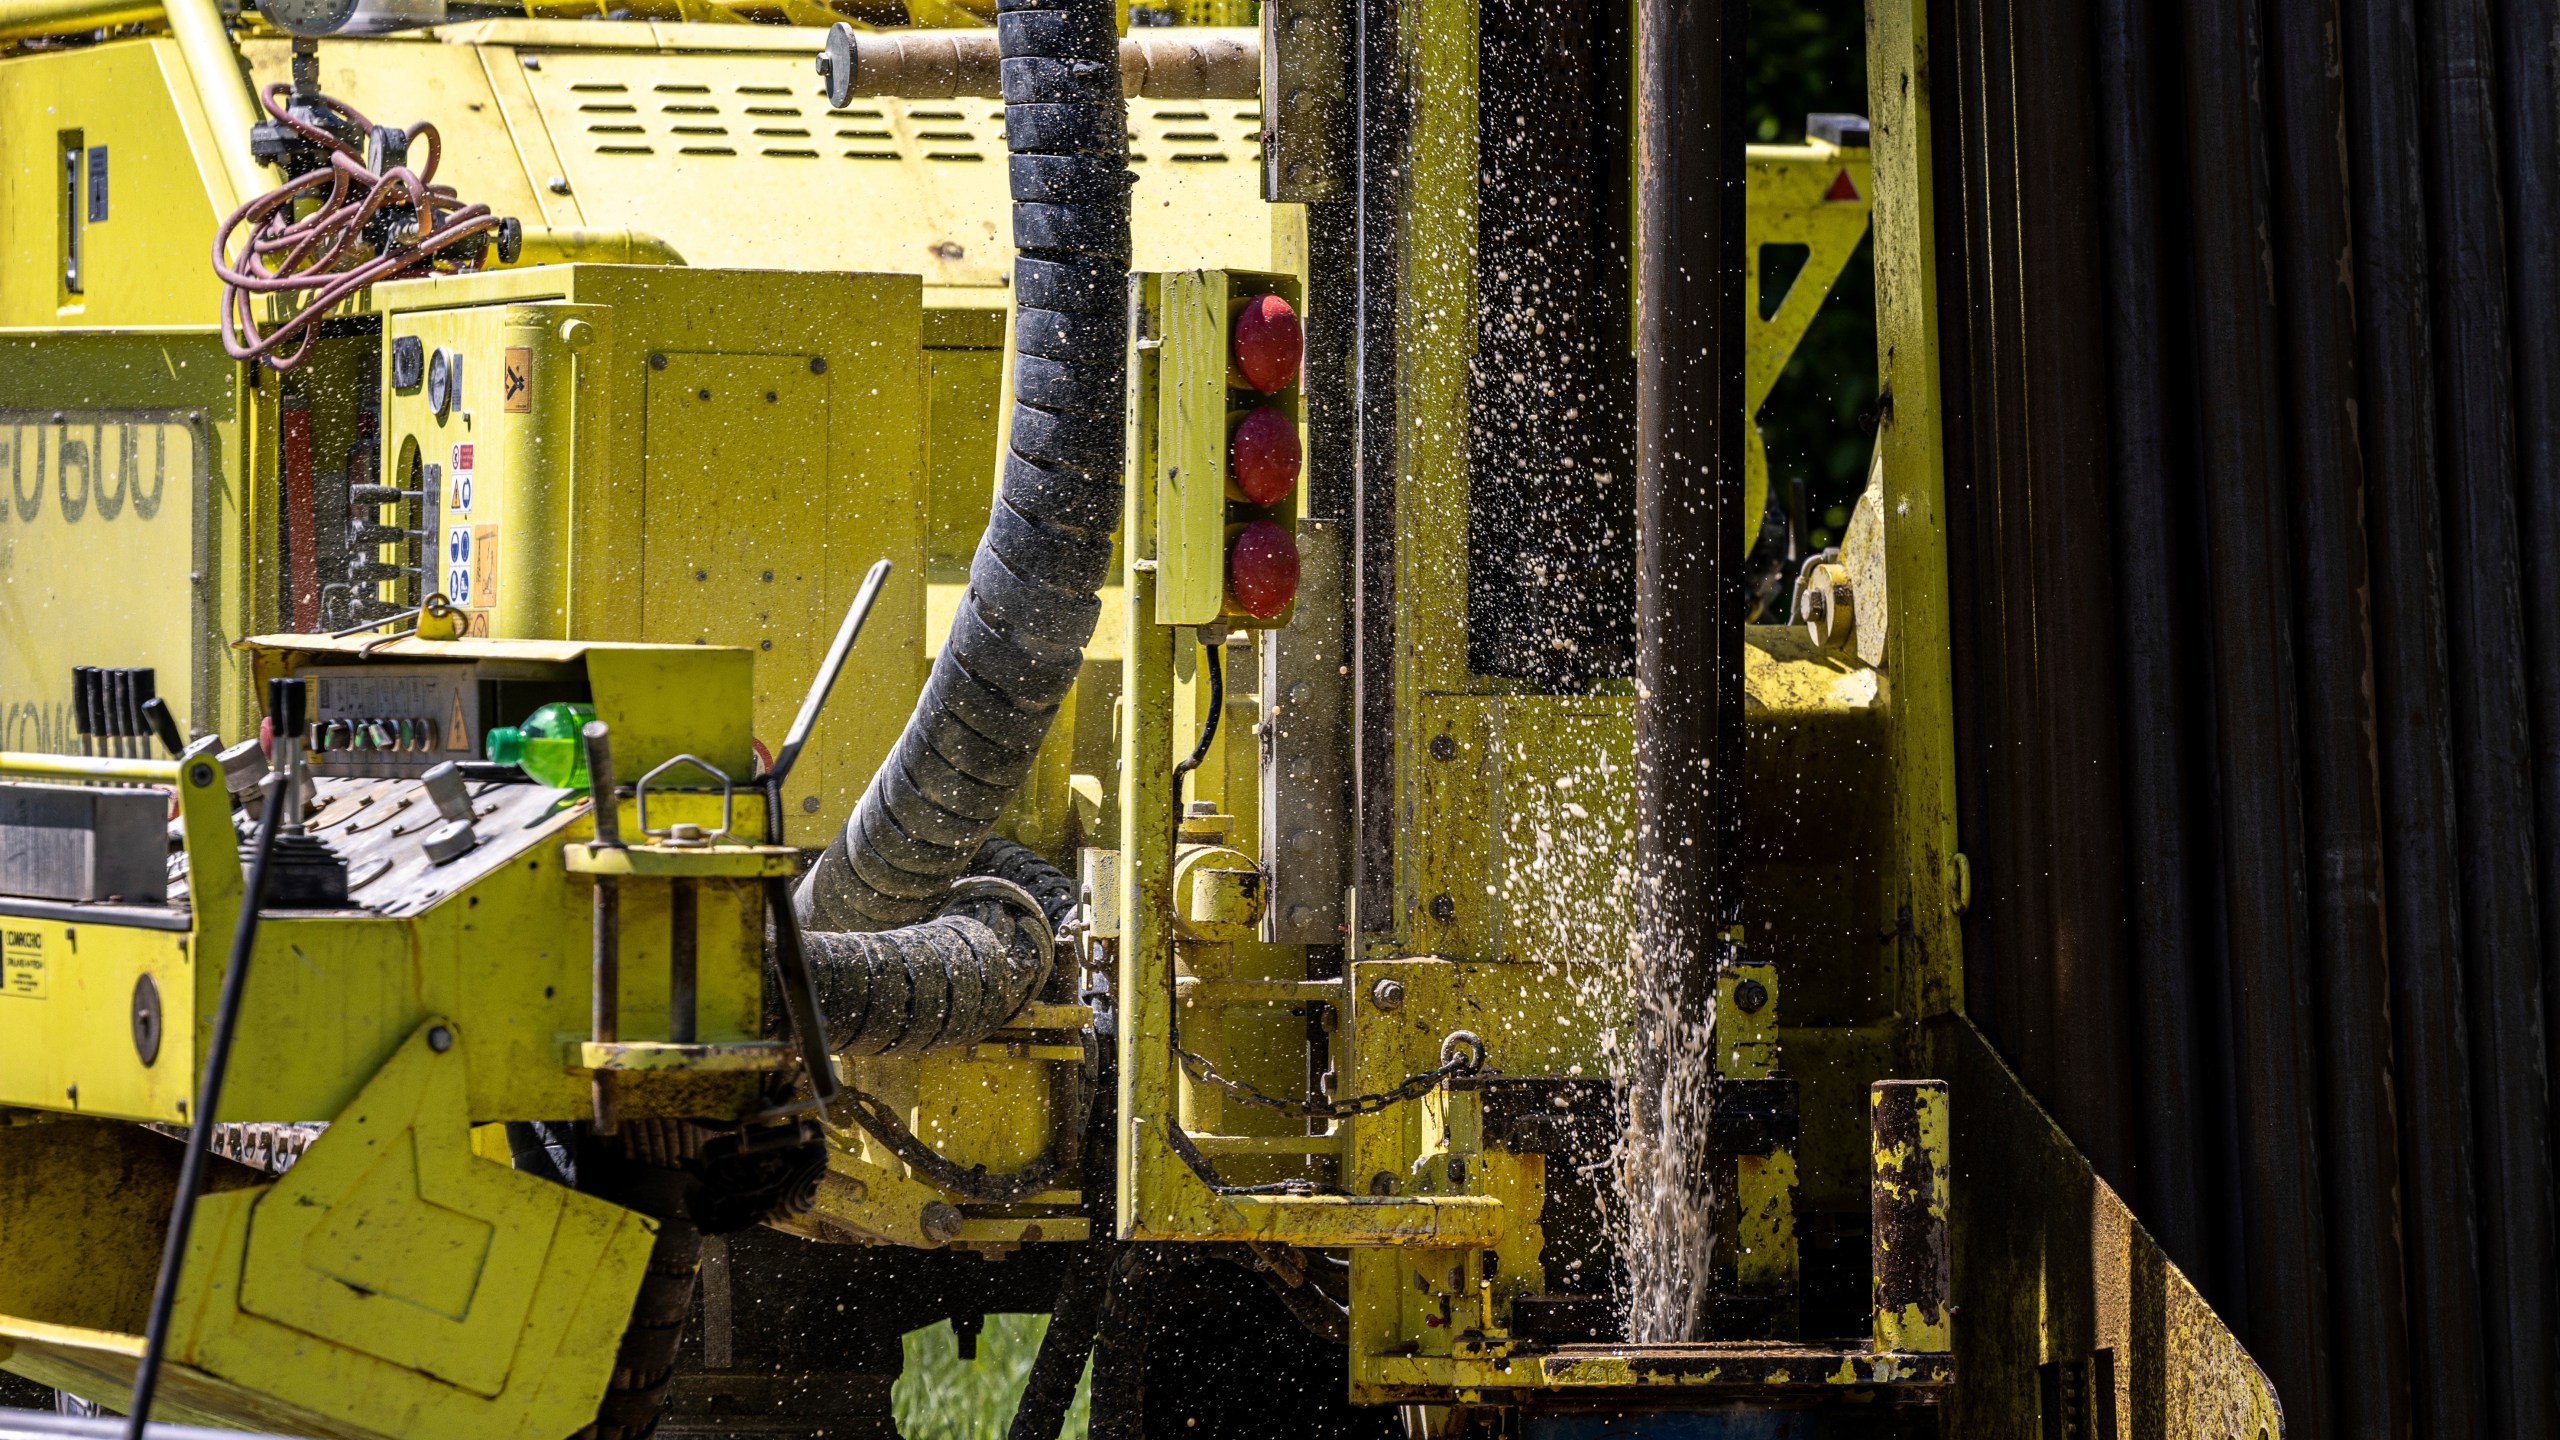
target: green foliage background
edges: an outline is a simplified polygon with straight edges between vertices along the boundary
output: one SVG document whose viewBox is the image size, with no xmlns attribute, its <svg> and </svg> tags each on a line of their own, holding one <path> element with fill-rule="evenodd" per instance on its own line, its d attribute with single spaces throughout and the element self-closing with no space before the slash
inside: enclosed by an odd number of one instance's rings
<svg viewBox="0 0 2560 1440">
<path fill-rule="evenodd" d="M 1004 1440 L 1049 1319 L 1047 1315 L 995 1314 L 987 1316 L 974 1360 L 960 1359 L 953 1330 L 948 1321 L 908 1333 L 903 1339 L 904 1365 L 892 1389 L 893 1418 L 902 1440 Z M 1090 1361 L 1062 1430 L 1061 1440 L 1085 1440 L 1088 1431 Z"/>
</svg>

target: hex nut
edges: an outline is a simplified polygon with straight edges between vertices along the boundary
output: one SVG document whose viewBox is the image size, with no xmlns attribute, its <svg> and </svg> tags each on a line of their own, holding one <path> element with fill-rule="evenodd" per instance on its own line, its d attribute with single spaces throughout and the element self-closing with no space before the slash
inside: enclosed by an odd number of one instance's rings
<svg viewBox="0 0 2560 1440">
<path fill-rule="evenodd" d="M 956 1206 L 942 1201 L 931 1201 L 922 1206 L 919 1216 L 919 1227 L 925 1239 L 936 1245 L 946 1244 L 957 1238 L 961 1231 L 964 1216 Z"/>
<path fill-rule="evenodd" d="M 1369 993 L 1372 1004 L 1382 1011 L 1393 1011 L 1399 1008 L 1405 1000 L 1406 986 L 1399 980 L 1390 977 L 1379 979 L 1372 984 Z"/>
<path fill-rule="evenodd" d="M 431 863 L 439 865 L 449 863 L 475 848 L 480 841 L 473 826 L 467 819 L 448 822 L 429 834 L 421 844 Z"/>
</svg>

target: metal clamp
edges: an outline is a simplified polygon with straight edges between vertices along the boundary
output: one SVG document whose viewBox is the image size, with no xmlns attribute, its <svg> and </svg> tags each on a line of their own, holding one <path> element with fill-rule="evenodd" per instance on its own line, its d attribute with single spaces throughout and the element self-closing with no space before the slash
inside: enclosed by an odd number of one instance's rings
<svg viewBox="0 0 2560 1440">
<path fill-rule="evenodd" d="M 724 772 L 691 754 L 679 754 L 642 775 L 635 788 L 638 825 L 644 835 L 670 844 L 683 846 L 704 845 L 729 834 L 734 816 L 734 785 Z M 679 823 L 663 829 L 653 828 L 649 823 L 647 807 L 651 783 L 672 769 L 689 764 L 719 781 L 722 804 L 721 824 L 718 829 L 706 833 L 690 823 Z"/>
</svg>

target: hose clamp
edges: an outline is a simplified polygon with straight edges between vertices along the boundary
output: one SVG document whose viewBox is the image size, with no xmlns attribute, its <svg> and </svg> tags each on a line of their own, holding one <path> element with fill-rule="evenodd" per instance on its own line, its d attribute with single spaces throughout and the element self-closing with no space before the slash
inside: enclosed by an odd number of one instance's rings
<svg viewBox="0 0 2560 1440">
<path fill-rule="evenodd" d="M 941 913 L 947 914 L 960 905 L 974 901 L 997 900 L 1019 908 L 1028 918 L 1026 922 L 1041 956 L 1043 981 L 1054 966 L 1056 934 L 1038 900 L 1025 887 L 1014 881 L 990 875 L 966 875 L 956 879 Z"/>
</svg>

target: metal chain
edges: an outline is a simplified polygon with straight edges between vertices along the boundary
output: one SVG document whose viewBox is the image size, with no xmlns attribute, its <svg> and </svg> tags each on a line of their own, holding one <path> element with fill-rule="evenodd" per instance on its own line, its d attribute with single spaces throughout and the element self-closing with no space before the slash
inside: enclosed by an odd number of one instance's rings
<svg viewBox="0 0 2560 1440">
<path fill-rule="evenodd" d="M 1338 1119 L 1379 1113 L 1396 1104 L 1421 1098 L 1449 1080 L 1473 1075 L 1483 1068 L 1486 1056 L 1485 1043 L 1470 1031 L 1458 1030 L 1443 1039 L 1441 1065 L 1430 1071 L 1412 1074 L 1391 1089 L 1332 1100 L 1293 1100 L 1269 1095 L 1250 1084 L 1221 1075 L 1209 1060 L 1174 1043 L 1173 1048 L 1185 1071 L 1197 1082 L 1211 1085 L 1237 1101 L 1297 1118 Z"/>
</svg>

